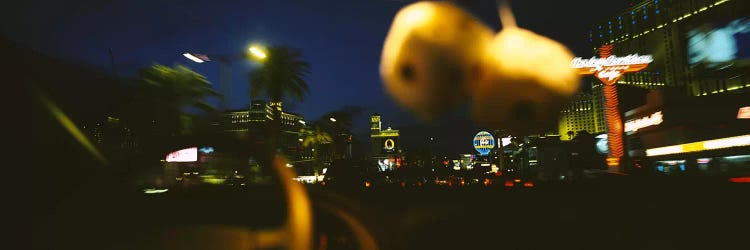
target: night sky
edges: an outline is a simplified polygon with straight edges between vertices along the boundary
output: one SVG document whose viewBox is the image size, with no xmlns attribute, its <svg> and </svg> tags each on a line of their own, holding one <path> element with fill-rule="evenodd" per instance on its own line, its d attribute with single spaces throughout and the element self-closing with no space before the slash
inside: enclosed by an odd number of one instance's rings
<svg viewBox="0 0 750 250">
<path fill-rule="evenodd" d="M 369 117 L 365 115 L 376 112 L 383 116 L 384 124 L 402 130 L 402 144 L 414 148 L 431 135 L 437 139 L 436 150 L 452 154 L 473 152 L 470 137 L 480 129 L 474 127 L 465 112 L 458 112 L 433 123 L 418 121 L 410 114 L 399 109 L 383 91 L 378 72 L 381 48 L 395 12 L 412 1 L 376 0 L 306 1 L 234 1 L 214 0 L 210 1 L 170 0 L 94 1 L 53 1 L 27 0 L 17 2 L 0 10 L 2 35 L 22 45 L 53 56 L 84 63 L 103 70 L 111 71 L 108 49 L 112 48 L 118 73 L 123 76 L 130 75 L 138 68 L 154 63 L 170 65 L 185 64 L 207 77 L 209 81 L 218 82 L 219 65 L 215 63 L 196 64 L 184 58 L 181 53 L 188 52 L 212 54 L 234 54 L 243 52 L 249 43 L 282 44 L 301 49 L 312 66 L 312 74 L 309 79 L 311 92 L 304 102 L 286 106 L 293 112 L 300 113 L 310 121 L 345 105 L 359 105 L 368 109 L 355 123 L 355 132 L 362 141 L 367 139 Z M 520 26 L 560 41 L 580 56 L 591 56 L 591 49 L 587 42 L 588 26 L 597 21 L 615 14 L 627 7 L 627 0 L 595 1 L 587 0 L 524 0 L 511 3 Z M 233 68 L 233 92 L 230 105 L 235 109 L 246 108 L 249 104 L 247 74 L 254 66 L 248 62 L 237 62 Z M 458 1 L 496 30 L 500 28 L 494 0 L 486 1 Z"/>
</svg>

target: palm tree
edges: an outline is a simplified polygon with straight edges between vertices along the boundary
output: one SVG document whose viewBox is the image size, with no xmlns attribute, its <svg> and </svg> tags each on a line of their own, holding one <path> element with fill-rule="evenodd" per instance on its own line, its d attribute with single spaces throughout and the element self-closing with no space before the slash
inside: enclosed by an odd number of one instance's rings
<svg viewBox="0 0 750 250">
<path fill-rule="evenodd" d="M 187 111 L 202 111 L 211 115 L 217 110 L 205 100 L 209 97 L 222 97 L 203 76 L 184 66 L 178 65 L 172 67 L 157 64 L 140 70 L 134 85 L 133 97 L 123 110 L 123 120 L 134 132 L 146 152 L 155 154 L 146 157 L 162 157 L 162 153 L 172 150 L 169 144 L 174 142 L 175 136 L 192 134 L 194 120 L 200 120 L 197 116 Z"/>
<path fill-rule="evenodd" d="M 359 106 L 345 106 L 337 110 L 324 114 L 316 124 L 320 126 L 322 130 L 333 136 L 333 145 L 329 148 L 332 157 L 338 159 L 339 157 L 344 158 L 351 156 L 346 152 L 350 152 L 349 143 L 354 143 L 351 130 L 353 125 L 353 120 L 366 109 Z M 330 119 L 334 117 L 334 121 Z"/>
<path fill-rule="evenodd" d="M 282 101 L 291 99 L 297 101 L 302 101 L 305 95 L 309 93 L 309 87 L 305 78 L 311 73 L 311 65 L 302 59 L 302 52 L 296 49 L 284 46 L 269 47 L 267 51 L 268 56 L 263 63 L 261 67 L 249 73 L 250 94 L 251 98 L 266 97 L 272 102 L 280 104 Z M 281 124 L 281 113 L 279 109 L 274 109 L 274 121 L 271 127 L 270 142 L 269 146 L 274 147 L 277 139 Z"/>
<path fill-rule="evenodd" d="M 308 148 L 312 147 L 313 153 L 314 166 L 315 176 L 317 177 L 319 172 L 321 169 L 321 163 L 319 155 L 320 149 L 318 146 L 331 143 L 333 141 L 331 135 L 321 130 L 320 126 L 315 126 L 315 129 L 304 129 L 304 128 L 300 130 L 300 135 L 303 139 L 302 143 L 303 147 Z"/>
<path fill-rule="evenodd" d="M 153 122 L 168 135 L 184 134 L 189 132 L 188 122 L 194 118 L 188 113 L 187 109 L 199 110 L 210 114 L 216 112 L 215 108 L 206 101 L 206 97 L 223 97 L 220 93 L 214 90 L 209 82 L 201 75 L 184 66 L 179 65 L 172 67 L 156 64 L 151 67 L 143 69 L 139 72 L 139 95 L 130 111 L 136 114 L 130 114 L 143 118 L 148 118 Z"/>
<path fill-rule="evenodd" d="M 328 122 L 320 124 L 326 132 L 333 134 L 341 133 L 342 132 L 346 133 L 350 133 L 353 125 L 353 121 L 355 117 L 365 111 L 365 108 L 358 106 L 346 106 L 329 113 L 325 114 L 321 117 L 321 121 L 329 121 L 330 118 L 335 118 L 335 122 L 327 123 Z"/>
</svg>

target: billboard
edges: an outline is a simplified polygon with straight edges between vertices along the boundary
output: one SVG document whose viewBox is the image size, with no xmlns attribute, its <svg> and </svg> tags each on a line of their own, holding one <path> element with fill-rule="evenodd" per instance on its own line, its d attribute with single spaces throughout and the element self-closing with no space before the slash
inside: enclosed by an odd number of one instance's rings
<svg viewBox="0 0 750 250">
<path fill-rule="evenodd" d="M 735 65 L 740 66 L 750 66 L 750 17 L 742 17 L 727 21 L 722 21 L 706 22 L 690 29 L 687 33 L 687 41 L 688 61 L 691 65 L 704 67 L 710 69 L 719 69 Z"/>
<path fill-rule="evenodd" d="M 166 162 L 196 162 L 198 159 L 198 148 L 196 147 L 190 147 L 192 148 L 188 148 L 176 151 L 169 153 L 166 157 Z"/>
<path fill-rule="evenodd" d="M 495 139 L 489 132 L 483 131 L 481 131 L 475 135 L 473 139 L 473 143 L 474 147 L 479 153 L 481 155 L 488 155 L 491 150 L 495 147 Z"/>
</svg>

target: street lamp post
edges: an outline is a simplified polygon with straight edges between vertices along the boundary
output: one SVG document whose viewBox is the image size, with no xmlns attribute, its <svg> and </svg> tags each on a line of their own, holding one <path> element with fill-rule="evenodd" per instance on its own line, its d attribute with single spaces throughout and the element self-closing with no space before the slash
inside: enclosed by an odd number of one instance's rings
<svg viewBox="0 0 750 250">
<path fill-rule="evenodd" d="M 184 53 L 183 56 L 192 61 L 197 63 L 201 63 L 209 61 L 214 61 L 218 62 L 220 67 L 219 70 L 220 75 L 219 78 L 219 90 L 223 95 L 224 97 L 221 101 L 220 108 L 223 112 L 229 110 L 231 94 L 232 63 L 236 60 L 247 58 L 248 53 L 244 53 L 232 55 L 208 55 L 192 53 Z M 267 58 L 267 54 L 263 49 L 257 46 L 251 46 L 248 50 L 251 58 L 255 59 L 257 61 L 263 60 Z"/>
</svg>

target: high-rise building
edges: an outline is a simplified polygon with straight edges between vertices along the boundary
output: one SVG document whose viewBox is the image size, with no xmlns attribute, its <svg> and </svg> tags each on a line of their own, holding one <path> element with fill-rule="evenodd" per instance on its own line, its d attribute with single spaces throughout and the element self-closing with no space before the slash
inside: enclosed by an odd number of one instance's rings
<svg viewBox="0 0 750 250">
<path fill-rule="evenodd" d="M 654 60 L 645 70 L 623 75 L 616 84 L 634 86 L 648 90 L 670 87 L 681 89 L 688 95 L 700 96 L 729 92 L 749 92 L 750 87 L 750 40 L 750 5 L 741 0 L 647 0 L 645 1 L 629 1 L 629 7 L 621 12 L 591 26 L 588 37 L 594 56 L 602 45 L 612 44 L 612 54 L 623 56 L 631 54 L 652 55 Z M 569 140 L 566 132 L 589 128 L 591 133 L 601 133 L 606 131 L 603 90 L 601 81 L 592 78 L 590 94 L 581 94 L 575 97 L 562 112 L 558 126 L 562 140 Z M 585 110 L 590 106 L 591 110 Z"/>
<path fill-rule="evenodd" d="M 615 84 L 645 89 L 649 91 L 657 90 L 680 96 L 702 96 L 727 93 L 727 96 L 746 96 L 750 88 L 750 5 L 741 0 L 647 0 L 632 4 L 627 9 L 593 25 L 589 33 L 589 41 L 595 54 L 624 56 L 633 54 L 652 55 L 653 61 L 643 70 L 623 75 Z M 691 109 L 687 101 L 680 105 L 643 104 L 648 100 L 642 93 L 638 96 L 625 96 L 621 91 L 625 87 L 617 87 L 617 95 L 608 94 L 606 98 L 613 98 L 611 103 L 620 103 L 618 111 L 609 110 L 607 116 L 611 119 L 610 126 L 623 125 L 625 134 L 621 139 L 615 129 L 608 129 L 609 142 L 624 139 L 622 145 L 618 142 L 610 143 L 615 152 L 622 148 L 629 149 L 625 157 L 639 157 L 630 149 L 673 144 L 682 140 L 677 131 L 688 131 L 690 121 L 673 118 Z M 680 121 L 669 126 L 659 125 L 669 133 L 660 133 L 658 140 L 640 142 L 641 137 L 654 139 L 643 134 L 636 136 L 630 128 L 665 120 L 670 116 L 673 121 Z M 716 134 L 712 131 L 695 127 L 694 133 L 702 135 Z M 595 81 L 592 93 L 601 95 L 601 84 Z M 719 98 L 689 98 L 684 100 L 707 101 L 723 99 Z M 702 103 L 694 108 L 706 109 L 714 103 Z M 645 107 L 649 110 L 632 111 L 633 107 Z M 618 160 L 614 157 L 611 166 L 617 166 Z M 674 111 L 670 114 L 666 111 L 667 106 Z M 737 110 L 731 106 L 723 110 Z M 596 52 L 600 48 L 604 48 L 603 53 Z M 596 101 L 605 99 L 597 96 Z M 610 166 L 610 157 L 606 161 Z"/>
<path fill-rule="evenodd" d="M 745 0 L 645 0 L 632 5 L 627 9 L 592 26 L 588 35 L 594 54 L 602 45 L 613 44 L 613 55 L 650 54 L 654 59 L 645 70 L 624 75 L 617 83 L 637 86 L 651 90 L 664 86 L 681 87 L 689 96 L 707 95 L 730 91 L 746 91 L 750 84 L 750 77 L 747 73 L 750 68 L 750 29 L 750 7 Z"/>
<path fill-rule="evenodd" d="M 597 94 L 590 94 L 582 92 L 573 97 L 573 98 L 563 109 L 560 114 L 559 121 L 558 132 L 562 140 L 572 140 L 578 132 L 585 131 L 593 134 L 603 132 L 605 131 L 605 123 L 603 120 L 603 115 L 600 114 L 604 109 L 597 109 L 598 105 L 601 105 L 601 101 L 597 102 Z"/>
</svg>

